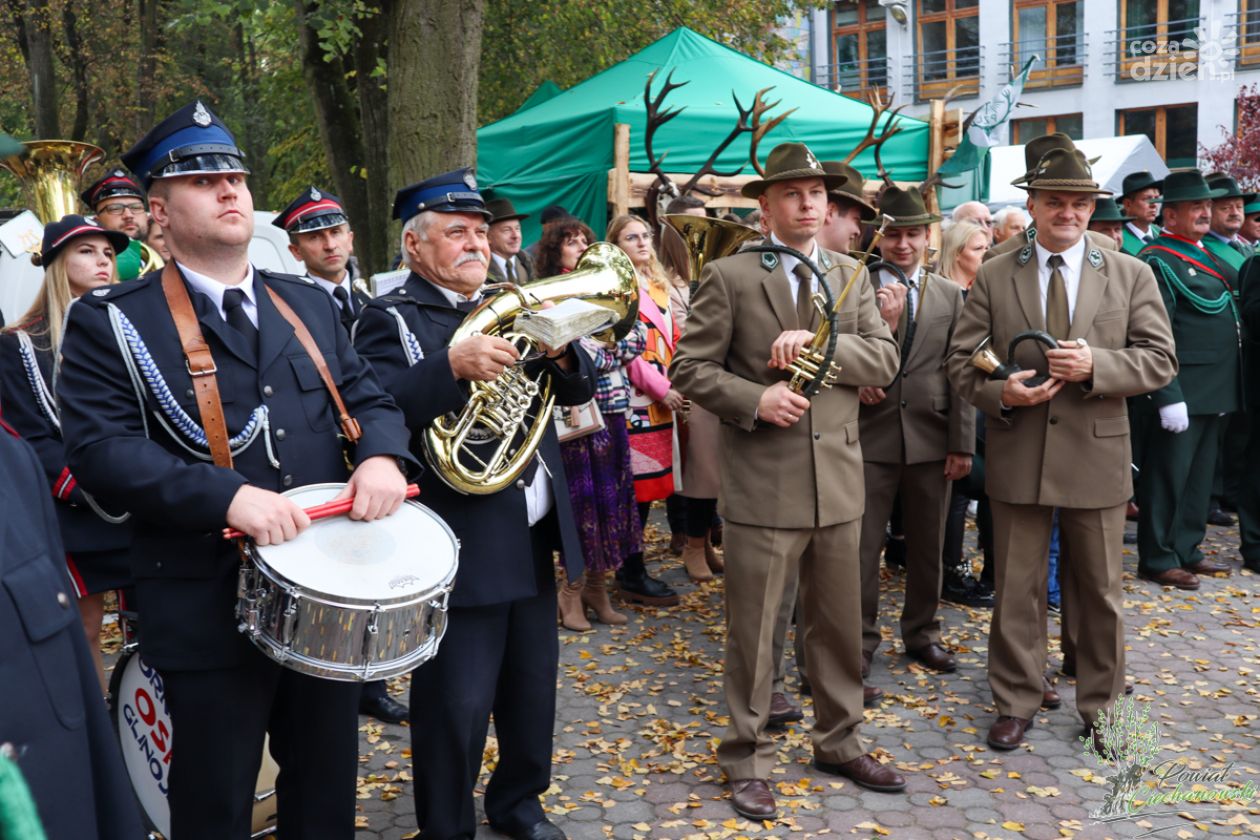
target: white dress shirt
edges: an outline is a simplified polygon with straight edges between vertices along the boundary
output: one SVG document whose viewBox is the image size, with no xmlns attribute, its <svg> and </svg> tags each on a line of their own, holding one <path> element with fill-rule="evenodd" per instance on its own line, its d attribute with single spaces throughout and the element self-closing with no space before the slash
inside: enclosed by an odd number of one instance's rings
<svg viewBox="0 0 1260 840">
<path fill-rule="evenodd" d="M 1145 232 L 1140 229 L 1131 221 L 1125 223 L 1126 227 L 1140 240 L 1145 241 L 1149 241 L 1155 238 L 1155 234 L 1154 231 L 1149 229 Z"/>
<path fill-rule="evenodd" d="M 539 468 L 535 473 L 531 482 L 524 490 L 526 496 L 528 525 L 531 527 L 547 515 L 553 506 L 554 500 L 550 483 L 551 472 L 539 452 L 538 456 Z M 474 296 L 469 297 L 427 280 L 453 307 L 464 302 L 478 302 L 483 295 L 478 290 Z"/>
<path fill-rule="evenodd" d="M 917 317 L 919 297 L 919 287 L 922 270 L 922 264 L 915 267 L 915 271 L 906 277 L 909 285 L 907 296 L 908 300 L 907 306 L 915 312 Z M 881 277 L 880 288 L 896 284 L 900 281 L 890 272 L 882 271 L 876 276 Z"/>
<path fill-rule="evenodd" d="M 794 256 L 784 253 L 777 254 L 790 281 L 790 292 L 795 305 L 801 282 L 794 272 L 796 265 L 801 261 Z M 811 241 L 812 249 L 808 256 L 813 263 L 818 264 L 819 251 L 816 241 Z M 810 295 L 818 291 L 818 283 L 817 276 L 812 277 Z M 772 233 L 770 239 L 773 244 L 786 247 L 784 243 Z"/>
<path fill-rule="evenodd" d="M 1069 322 L 1073 319 L 1080 281 L 1082 266 L 1086 248 L 1086 237 L 1082 237 L 1077 243 L 1061 253 L 1064 263 L 1059 269 L 1064 282 L 1068 306 Z M 1044 247 L 1039 239 L 1034 241 L 1038 264 L 1038 277 L 1041 309 L 1044 323 L 1048 290 L 1051 272 L 1048 261 L 1052 253 Z"/>
<path fill-rule="evenodd" d="M 509 277 L 508 268 L 509 259 L 502 256 L 492 251 L 491 258 L 498 267 L 500 273 L 505 279 Z M 514 255 L 510 260 L 513 264 L 517 277 L 517 282 L 520 283 L 529 278 L 522 277 L 521 273 L 523 269 L 519 259 Z"/>
<path fill-rule="evenodd" d="M 325 290 L 334 300 L 338 304 L 339 308 L 344 308 L 342 302 L 338 300 L 334 293 L 335 289 L 339 287 L 344 288 L 351 297 L 354 292 L 349 271 L 345 271 L 341 279 L 337 284 L 316 275 L 308 272 L 308 276 L 321 288 Z M 345 305 L 349 305 L 348 299 Z"/>
<path fill-rule="evenodd" d="M 241 308 L 257 328 L 258 323 L 257 302 L 254 285 L 254 270 L 251 266 L 244 280 L 236 285 L 230 285 L 211 277 L 196 272 L 177 262 L 177 266 L 192 287 L 197 291 L 209 297 L 221 317 L 226 321 L 226 314 L 223 307 L 224 293 L 231 288 L 239 288 L 244 292 L 245 298 Z"/>
</svg>

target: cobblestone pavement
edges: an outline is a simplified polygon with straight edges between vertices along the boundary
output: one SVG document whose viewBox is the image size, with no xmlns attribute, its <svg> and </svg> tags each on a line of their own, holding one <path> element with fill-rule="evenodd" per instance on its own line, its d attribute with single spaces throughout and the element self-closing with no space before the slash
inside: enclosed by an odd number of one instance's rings
<svg viewBox="0 0 1260 840">
<path fill-rule="evenodd" d="M 1248 782 L 1260 787 L 1257 715 L 1260 711 L 1260 575 L 1238 570 L 1237 529 L 1212 529 L 1206 549 L 1235 564 L 1232 577 L 1205 579 L 1198 593 L 1164 590 L 1136 578 L 1136 557 L 1126 550 L 1125 577 L 1128 671 L 1137 699 L 1161 728 L 1156 761 L 1177 762 L 1166 767 L 1224 769 L 1203 787 L 1229 791 L 1232 801 L 1221 804 L 1144 806 L 1133 820 L 1104 824 L 1088 816 L 1107 796 L 1109 769 L 1084 756 L 1071 679 L 1058 678 L 1063 708 L 1039 714 L 1025 746 L 1009 753 L 993 752 L 982 741 L 995 713 L 985 674 L 989 612 L 942 606 L 946 640 L 956 651 L 960 667 L 954 675 L 936 675 L 905 659 L 893 634 L 902 586 L 901 575 L 886 573 L 881 610 L 885 640 L 875 657 L 870 680 L 886 692 L 879 708 L 867 710 L 862 735 L 880 760 L 893 762 L 909 780 L 905 795 L 876 794 L 812 769 L 809 731 L 814 713 L 804 697 L 806 720 L 777 736 L 779 762 L 772 779 L 780 805 L 780 820 L 758 824 L 734 816 L 713 753 L 727 719 L 721 687 L 723 637 L 722 580 L 692 586 L 677 559 L 667 555 L 660 535 L 650 526 L 649 566 L 683 594 L 682 606 L 670 610 L 630 609 L 630 625 L 578 634 L 562 631 L 553 786 L 544 800 L 549 817 L 574 840 L 606 838 L 872 837 L 908 838 L 1127 837 L 1189 838 L 1203 836 L 1260 836 L 1260 802 L 1241 803 Z M 361 729 L 359 840 L 411 838 L 416 834 L 407 729 L 365 721 Z M 1051 664 L 1059 665 L 1057 619 L 1051 615 Z M 497 757 L 493 738 L 485 754 L 488 767 Z M 390 687 L 405 701 L 406 678 Z M 483 825 L 477 838 L 500 837 Z M 1176 787 L 1171 775 L 1159 789 Z M 794 667 L 787 686 L 796 692 Z"/>
</svg>

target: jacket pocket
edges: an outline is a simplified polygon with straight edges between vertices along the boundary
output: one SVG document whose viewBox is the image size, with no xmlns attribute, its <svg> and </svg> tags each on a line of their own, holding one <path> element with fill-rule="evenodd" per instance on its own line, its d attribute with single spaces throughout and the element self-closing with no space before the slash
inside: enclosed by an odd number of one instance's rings
<svg viewBox="0 0 1260 840">
<path fill-rule="evenodd" d="M 4 575 L 3 587 L 8 593 L 29 643 L 29 649 L 50 702 L 60 722 L 68 729 L 75 729 L 82 725 L 85 719 L 79 682 L 81 672 L 77 664 L 72 634 L 78 632 L 78 611 L 65 580 L 46 553 L 40 552 Z"/>
<path fill-rule="evenodd" d="M 1128 310 L 1124 308 L 1119 308 L 1103 311 L 1097 314 L 1094 319 L 1095 323 L 1106 321 L 1119 319 L 1125 316 Z"/>
<path fill-rule="evenodd" d="M 1094 429 L 1094 433 L 1095 437 L 1107 437 L 1127 435 L 1130 430 L 1129 420 L 1127 416 L 1122 417 L 1117 417 L 1099 418 L 1095 420 Z"/>
<path fill-rule="evenodd" d="M 859 442 L 860 420 L 854 420 L 844 425 L 846 440 L 846 444 L 855 444 Z"/>
<path fill-rule="evenodd" d="M 951 400 L 949 395 L 934 395 L 931 402 L 933 410 L 942 413 L 948 412 L 951 404 Z"/>
<path fill-rule="evenodd" d="M 313 360 L 305 352 L 287 356 L 299 389 L 301 393 L 300 398 L 312 430 L 322 431 L 333 427 L 335 421 L 332 402 Z M 334 384 L 339 386 L 343 384 L 343 378 L 337 356 L 325 353 L 324 358 Z"/>
</svg>

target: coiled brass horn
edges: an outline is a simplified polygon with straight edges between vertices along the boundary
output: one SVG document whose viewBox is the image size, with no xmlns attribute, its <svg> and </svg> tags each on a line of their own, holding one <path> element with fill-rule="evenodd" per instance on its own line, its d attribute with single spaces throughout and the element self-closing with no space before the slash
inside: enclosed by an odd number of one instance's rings
<svg viewBox="0 0 1260 840">
<path fill-rule="evenodd" d="M 480 495 L 496 493 L 516 480 L 530 463 L 552 419 L 553 397 L 549 375 L 545 369 L 530 371 L 540 349 L 537 341 L 514 330 L 516 317 L 524 311 L 540 309 L 545 301 L 559 302 L 577 298 L 613 311 L 615 323 L 593 336 L 602 341 L 618 341 L 630 332 L 638 317 L 638 279 L 633 264 L 619 247 L 600 241 L 585 249 L 573 272 L 503 289 L 470 312 L 449 340 L 452 345 L 475 334 L 495 335 L 515 344 L 523 361 L 504 370 L 495 380 L 469 382 L 469 401 L 459 413 L 439 417 L 424 431 L 423 442 L 429 462 L 446 485 L 463 494 Z"/>
</svg>

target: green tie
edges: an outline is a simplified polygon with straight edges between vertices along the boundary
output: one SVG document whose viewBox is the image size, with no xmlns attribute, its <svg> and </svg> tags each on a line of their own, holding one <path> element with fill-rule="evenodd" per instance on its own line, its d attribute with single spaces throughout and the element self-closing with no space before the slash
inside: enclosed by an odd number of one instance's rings
<svg viewBox="0 0 1260 840">
<path fill-rule="evenodd" d="M 1065 283 L 1060 268 L 1065 262 L 1059 254 L 1052 254 L 1047 263 L 1051 270 L 1046 301 L 1046 329 L 1054 338 L 1062 340 L 1067 338 L 1070 330 L 1069 310 Z"/>
</svg>

